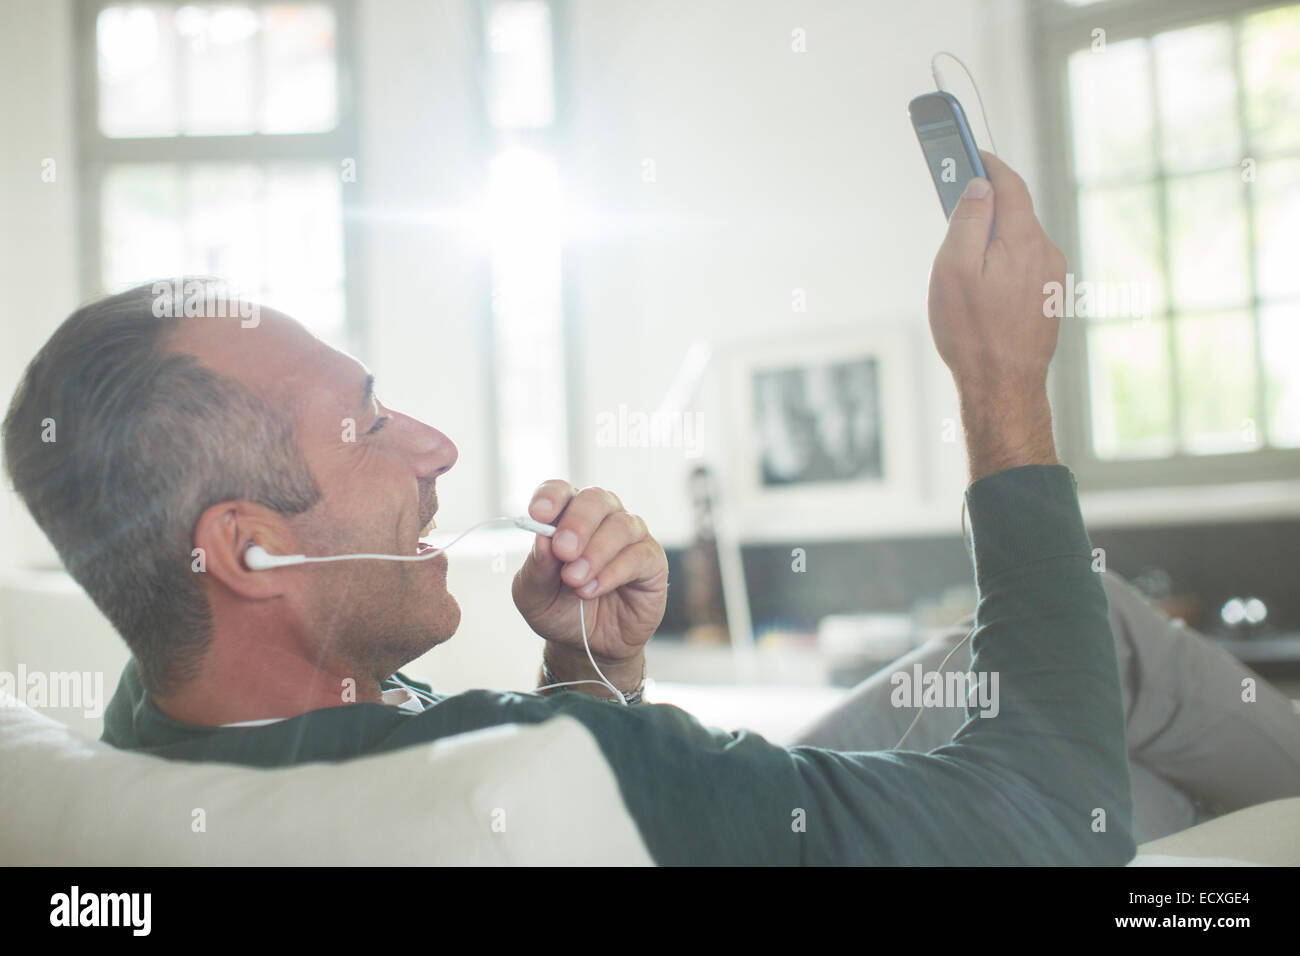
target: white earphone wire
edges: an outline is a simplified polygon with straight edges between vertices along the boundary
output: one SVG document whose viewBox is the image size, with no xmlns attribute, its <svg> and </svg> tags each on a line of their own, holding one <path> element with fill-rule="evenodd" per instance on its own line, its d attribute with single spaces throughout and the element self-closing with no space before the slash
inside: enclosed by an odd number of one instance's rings
<svg viewBox="0 0 1300 956">
<path fill-rule="evenodd" d="M 353 560 L 424 561 L 447 550 L 469 534 L 483 527 L 504 521 L 515 522 L 514 518 L 505 516 L 485 520 L 471 527 L 458 535 L 447 544 L 423 554 L 411 555 L 395 555 L 371 553 L 360 553 L 324 556 L 305 556 L 296 563 L 320 563 Z"/>
<path fill-rule="evenodd" d="M 591 665 L 601 680 L 582 680 L 561 682 L 544 685 L 534 689 L 534 693 L 541 690 L 581 684 L 601 684 L 613 692 L 617 700 L 625 706 L 629 706 L 626 697 L 614 684 L 608 680 L 594 660 L 594 656 L 591 650 L 585 623 L 584 600 L 579 596 L 578 601 L 580 625 L 585 649 Z"/>
<path fill-rule="evenodd" d="M 982 99 L 982 95 L 972 72 L 960 57 L 948 51 L 938 51 L 932 57 L 930 64 L 933 79 L 938 90 L 945 92 L 942 80 L 942 75 L 937 66 L 936 61 L 942 56 L 946 56 L 955 61 L 962 69 L 970 80 L 975 91 L 992 152 L 998 156 L 996 144 L 992 131 L 987 110 Z"/>
<path fill-rule="evenodd" d="M 967 506 L 965 498 L 963 498 L 961 518 L 961 527 L 963 542 L 970 558 L 974 562 L 973 542 L 967 524 Z M 927 709 L 922 702 L 917 713 L 897 743 L 890 750 L 899 750 L 919 721 Z M 943 669 L 955 653 L 972 638 L 975 628 L 974 624 L 970 630 L 949 652 L 944 658 L 937 669 L 939 673 L 943 674 Z"/>
</svg>

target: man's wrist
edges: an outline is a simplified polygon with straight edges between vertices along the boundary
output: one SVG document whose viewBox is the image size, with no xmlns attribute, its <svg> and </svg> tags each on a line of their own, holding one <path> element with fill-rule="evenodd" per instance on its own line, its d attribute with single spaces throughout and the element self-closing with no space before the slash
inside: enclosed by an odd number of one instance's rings
<svg viewBox="0 0 1300 956">
<path fill-rule="evenodd" d="M 1052 430 L 1051 408 L 1045 387 L 1027 391 L 1018 390 L 960 389 L 962 415 L 971 481 L 1002 471 L 1026 465 L 1058 465 Z"/>
<path fill-rule="evenodd" d="M 543 654 L 543 684 L 574 681 L 592 681 L 601 682 L 601 675 L 594 670 L 584 648 L 572 648 L 548 642 Z M 595 660 L 602 674 L 625 696 L 636 694 L 643 688 L 646 669 L 644 651 L 631 658 L 617 661 Z M 598 683 L 587 683 L 557 690 L 577 690 L 593 696 L 609 698 L 613 695 Z"/>
</svg>

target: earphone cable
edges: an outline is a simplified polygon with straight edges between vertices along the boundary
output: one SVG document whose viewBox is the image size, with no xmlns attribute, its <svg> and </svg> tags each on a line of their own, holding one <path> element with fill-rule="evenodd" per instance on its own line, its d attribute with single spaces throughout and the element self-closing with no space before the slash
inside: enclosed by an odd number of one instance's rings
<svg viewBox="0 0 1300 956">
<path fill-rule="evenodd" d="M 960 57 L 948 51 L 939 51 L 933 55 L 930 63 L 931 71 L 936 87 L 940 92 L 945 92 L 943 85 L 941 73 L 938 69 L 936 62 L 940 56 L 946 56 L 955 61 L 962 69 L 969 79 L 976 94 L 991 149 L 995 156 L 998 152 L 989 119 L 988 112 L 982 99 L 982 95 L 972 72 Z"/>
</svg>

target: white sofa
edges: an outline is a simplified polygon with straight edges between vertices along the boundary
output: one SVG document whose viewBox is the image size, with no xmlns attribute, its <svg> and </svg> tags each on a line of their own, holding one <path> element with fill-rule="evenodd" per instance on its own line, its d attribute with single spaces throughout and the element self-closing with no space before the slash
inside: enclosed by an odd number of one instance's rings
<svg viewBox="0 0 1300 956">
<path fill-rule="evenodd" d="M 1287 798 L 1260 804 L 1210 820 L 1199 825 L 1141 846 L 1132 866 L 1200 865 L 1209 866 L 1260 865 L 1277 866 L 1300 866 L 1300 798 Z"/>
<path fill-rule="evenodd" d="M 652 862 L 593 736 L 575 720 L 565 717 L 532 726 L 504 726 L 355 761 L 272 770 L 175 762 L 124 752 L 85 738 L 6 694 L 0 694 L 0 865 L 375 865 L 438 864 L 647 865 Z"/>
<path fill-rule="evenodd" d="M 653 863 L 593 737 L 578 722 L 564 716 L 540 725 L 498 727 L 356 761 L 272 770 L 174 762 L 120 751 L 83 737 L 6 694 L 0 695 L 0 865 L 647 865 Z M 1300 865 L 1300 797 L 1251 807 L 1142 847 L 1133 865 Z"/>
</svg>

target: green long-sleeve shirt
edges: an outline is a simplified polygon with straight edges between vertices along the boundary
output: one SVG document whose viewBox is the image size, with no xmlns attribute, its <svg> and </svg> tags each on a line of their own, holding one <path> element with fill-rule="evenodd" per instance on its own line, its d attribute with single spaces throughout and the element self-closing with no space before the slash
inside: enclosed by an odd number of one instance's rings
<svg viewBox="0 0 1300 956">
<path fill-rule="evenodd" d="M 1119 678 L 1105 594 L 1095 572 L 1071 473 L 1062 466 L 1027 466 L 977 480 L 967 490 L 979 598 L 972 644 L 972 672 L 999 675 L 997 716 L 981 716 L 973 709 L 950 743 L 931 752 L 840 752 L 806 746 L 778 747 L 752 732 L 709 729 L 675 706 L 650 704 L 625 708 L 572 692 L 553 696 L 477 690 L 440 698 L 419 714 L 372 702 L 331 707 L 258 727 L 202 727 L 168 718 L 151 703 L 130 663 L 105 715 L 104 742 L 166 758 L 272 767 L 380 753 L 498 724 L 541 722 L 563 712 L 593 733 L 652 857 L 662 864 L 1123 864 L 1133 856 L 1132 809 Z"/>
</svg>

